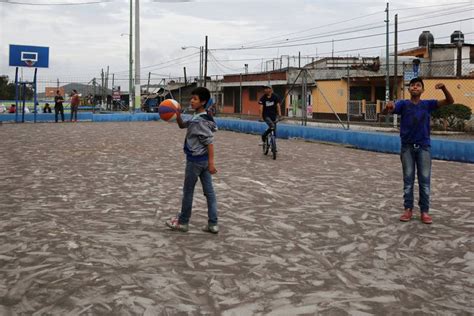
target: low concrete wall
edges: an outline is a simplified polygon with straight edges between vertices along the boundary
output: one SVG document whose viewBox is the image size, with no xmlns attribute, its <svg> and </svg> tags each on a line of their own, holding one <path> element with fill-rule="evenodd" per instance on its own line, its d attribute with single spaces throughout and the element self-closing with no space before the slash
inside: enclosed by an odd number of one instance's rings
<svg viewBox="0 0 474 316">
<path fill-rule="evenodd" d="M 55 113 L 38 113 L 36 116 L 36 122 L 55 122 Z M 93 116 L 92 112 L 79 112 L 77 117 L 78 121 L 93 121 Z M 0 122 L 15 122 L 16 114 L 0 114 Z M 24 115 L 25 122 L 34 122 L 34 113 L 29 113 Z M 64 113 L 65 121 L 69 121 L 70 117 L 70 113 Z M 22 114 L 18 112 L 18 122 L 22 122 Z M 59 121 L 61 121 L 61 117 L 59 114 L 58 117 Z"/>
<path fill-rule="evenodd" d="M 160 120 L 159 114 L 155 113 L 137 113 L 133 114 L 125 113 L 123 114 L 94 114 L 93 117 L 92 121 L 95 122 L 110 122 L 131 121 L 156 121 Z"/>
<path fill-rule="evenodd" d="M 156 121 L 160 119 L 159 114 L 155 113 L 137 113 L 133 114 L 127 113 L 101 114 L 94 114 L 91 112 L 79 112 L 77 117 L 78 121 L 108 122 L 133 121 Z M 36 117 L 36 122 L 55 122 L 55 113 L 38 113 Z M 15 122 L 16 114 L 0 114 L 0 122 Z M 25 122 L 34 122 L 34 114 L 30 113 L 25 115 Z M 65 113 L 65 120 L 69 122 L 70 115 L 69 113 Z M 19 112 L 18 117 L 18 121 L 21 122 L 22 116 Z M 59 118 L 60 121 L 60 115 Z"/>
<path fill-rule="evenodd" d="M 299 138 L 309 140 L 342 144 L 352 146 L 356 148 L 374 151 L 392 153 L 400 153 L 400 139 L 398 135 L 374 132 L 365 132 L 349 130 L 324 128 L 301 126 L 279 123 L 277 129 L 277 136 L 280 138 Z M 474 163 L 474 141 L 449 140 L 436 138 L 432 138 L 432 157 L 436 159 Z M 262 134 L 267 127 L 266 123 L 242 120 L 220 119 L 216 119 L 219 128 L 222 129 L 254 134 Z"/>
</svg>

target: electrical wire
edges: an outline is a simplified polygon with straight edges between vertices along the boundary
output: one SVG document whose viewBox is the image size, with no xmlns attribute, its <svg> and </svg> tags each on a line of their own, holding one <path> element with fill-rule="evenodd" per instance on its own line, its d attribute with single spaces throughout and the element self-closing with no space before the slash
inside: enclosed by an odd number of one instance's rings
<svg viewBox="0 0 474 316">
<path fill-rule="evenodd" d="M 89 5 L 107 3 L 113 2 L 113 0 L 101 0 L 84 2 L 80 2 L 72 3 L 74 2 L 52 3 L 35 3 L 25 2 L 13 0 L 0 0 L 0 3 L 16 5 L 20 5 L 41 6 L 70 6 L 85 5 Z"/>
<path fill-rule="evenodd" d="M 214 48 L 213 51 L 236 51 L 240 50 L 261 49 L 268 49 L 289 47 L 302 46 L 330 43 L 335 42 L 339 42 L 357 39 L 361 39 L 379 36 L 386 35 L 386 31 L 381 33 L 377 33 L 373 34 L 350 37 L 339 39 L 335 39 L 317 42 L 306 43 L 292 44 L 280 45 L 264 46 L 260 46 L 233 48 Z M 445 22 L 417 27 L 401 30 L 398 31 L 398 33 L 406 32 L 415 30 L 444 25 L 473 20 L 474 18 L 467 18 Z M 389 32 L 389 34 L 393 34 L 395 32 Z"/>
<path fill-rule="evenodd" d="M 361 25 L 357 28 L 351 27 L 334 30 L 328 32 L 315 35 L 310 35 L 302 36 L 290 39 L 291 38 L 286 38 L 276 41 L 271 40 L 295 34 L 300 34 L 311 30 L 324 28 L 329 26 L 336 25 L 351 21 L 376 15 L 382 13 L 382 11 L 359 17 L 328 24 L 322 26 L 314 27 L 297 32 L 289 33 L 282 35 L 269 38 L 262 40 L 244 43 L 234 48 L 244 47 L 250 44 L 257 43 L 261 45 L 274 45 L 312 39 L 351 33 L 367 30 L 385 27 L 387 25 L 383 24 L 376 27 L 371 23 Z M 470 3 L 469 5 L 458 6 L 446 9 L 446 8 L 429 13 L 423 15 L 423 18 L 445 16 L 474 10 L 459 10 L 459 9 L 472 6 L 472 3 L 468 2 L 451 3 L 451 5 Z M 399 25 L 402 24 L 420 20 L 420 13 L 399 19 Z M 428 6 L 418 7 L 421 8 L 438 7 L 438 5 Z M 368 26 L 372 26 L 369 28 L 364 28 Z M 393 26 L 393 22 L 389 25 Z"/>
</svg>

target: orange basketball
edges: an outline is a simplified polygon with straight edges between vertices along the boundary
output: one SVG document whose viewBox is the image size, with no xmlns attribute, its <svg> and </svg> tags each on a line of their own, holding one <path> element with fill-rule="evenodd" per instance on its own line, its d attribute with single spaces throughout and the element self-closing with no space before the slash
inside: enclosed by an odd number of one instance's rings
<svg viewBox="0 0 474 316">
<path fill-rule="evenodd" d="M 176 118 L 176 114 L 180 109 L 180 105 L 176 100 L 172 99 L 165 99 L 165 100 L 161 102 L 158 108 L 158 113 L 159 111 L 160 118 L 166 121 L 174 120 Z"/>
</svg>

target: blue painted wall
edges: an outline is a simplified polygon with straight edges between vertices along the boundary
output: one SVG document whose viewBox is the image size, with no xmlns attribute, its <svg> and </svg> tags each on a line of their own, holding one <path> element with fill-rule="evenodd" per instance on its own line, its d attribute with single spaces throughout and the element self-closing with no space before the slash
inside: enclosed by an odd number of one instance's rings
<svg viewBox="0 0 474 316">
<path fill-rule="evenodd" d="M 277 129 L 277 136 L 280 138 L 296 138 L 349 145 L 356 148 L 374 151 L 399 154 L 400 150 L 400 140 L 399 135 L 384 133 L 355 131 L 350 130 L 323 128 L 293 125 L 279 123 Z M 448 140 L 434 137 L 432 140 L 432 156 L 436 159 L 474 163 L 474 141 Z M 219 129 L 235 131 L 254 134 L 262 134 L 267 127 L 266 123 L 252 121 L 224 119 L 216 118 Z"/>
<path fill-rule="evenodd" d="M 36 122 L 55 122 L 55 113 L 38 113 L 36 116 Z M 79 112 L 77 117 L 78 121 L 92 121 L 93 116 L 92 112 Z M 16 114 L 0 114 L 0 121 L 5 122 L 15 122 Z M 34 122 L 34 113 L 25 114 L 25 122 Z M 70 113 L 65 113 L 65 121 L 69 121 L 70 117 Z M 22 114 L 18 112 L 18 121 L 21 122 L 22 118 Z M 61 117 L 59 114 L 58 117 L 59 121 L 61 121 Z"/>
<path fill-rule="evenodd" d="M 156 113 L 136 113 L 132 115 L 128 113 L 112 114 L 94 114 L 91 112 L 78 112 L 78 121 L 110 122 L 131 121 L 155 121 L 159 120 L 159 115 Z M 37 122 L 55 122 L 55 117 L 54 113 L 38 113 L 36 118 Z M 15 114 L 0 114 L 0 121 L 7 122 L 15 122 Z M 30 114 L 25 114 L 25 122 L 34 122 L 34 114 L 28 113 Z M 65 113 L 65 120 L 68 121 L 70 117 L 70 113 Z M 22 118 L 20 112 L 18 115 L 18 119 L 21 123 Z M 60 115 L 59 118 L 60 121 Z"/>
<path fill-rule="evenodd" d="M 312 127 L 279 123 L 277 130 L 277 134 L 279 138 L 298 138 L 310 140 L 342 144 L 352 146 L 356 148 L 374 151 L 399 154 L 400 148 L 400 139 L 398 135 L 383 133 Z M 474 141 L 448 140 L 434 137 L 432 140 L 432 154 L 435 159 L 474 163 Z M 132 115 L 128 113 L 114 114 L 93 114 L 90 112 L 80 112 L 78 115 L 78 121 L 109 122 L 134 121 L 158 121 L 160 118 L 158 113 L 136 113 Z M 255 134 L 262 134 L 267 127 L 265 123 L 261 122 L 242 120 L 216 118 L 219 129 Z M 37 114 L 37 122 L 54 122 L 54 114 L 42 114 Z M 0 114 L 0 121 L 7 122 L 15 122 L 15 114 Z M 33 122 L 34 114 L 25 114 L 25 121 Z M 68 119 L 68 115 L 64 115 Z M 21 121 L 21 114 L 19 118 Z"/>
</svg>

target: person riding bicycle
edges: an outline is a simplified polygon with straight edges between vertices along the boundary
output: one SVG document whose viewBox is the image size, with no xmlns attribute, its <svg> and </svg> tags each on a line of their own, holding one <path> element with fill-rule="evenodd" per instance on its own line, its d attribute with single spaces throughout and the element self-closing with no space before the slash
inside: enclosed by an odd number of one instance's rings
<svg viewBox="0 0 474 316">
<path fill-rule="evenodd" d="M 260 98 L 259 102 L 260 108 L 260 116 L 266 123 L 269 127 L 261 136 L 263 143 L 266 139 L 273 129 L 276 133 L 276 124 L 278 119 L 281 115 L 280 100 L 277 95 L 273 93 L 272 87 L 269 84 L 264 87 L 264 95 Z"/>
</svg>

